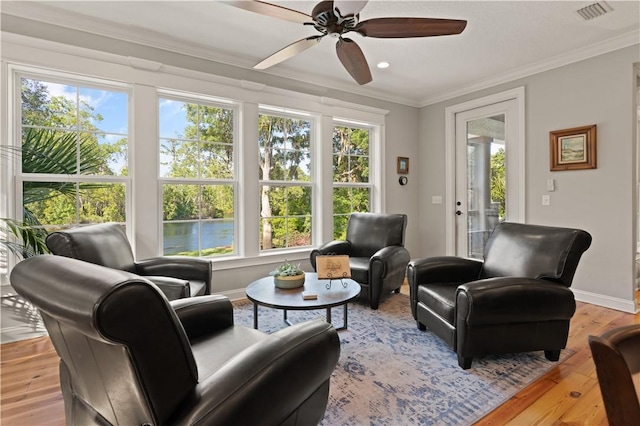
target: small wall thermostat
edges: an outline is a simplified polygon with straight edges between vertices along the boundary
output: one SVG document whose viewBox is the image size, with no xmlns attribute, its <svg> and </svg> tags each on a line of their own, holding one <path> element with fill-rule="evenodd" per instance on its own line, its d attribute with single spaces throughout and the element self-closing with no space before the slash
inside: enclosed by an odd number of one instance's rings
<svg viewBox="0 0 640 426">
<path fill-rule="evenodd" d="M 399 179 L 399 184 L 402 185 L 406 185 L 408 182 L 408 178 L 405 176 L 400 176 Z"/>
</svg>

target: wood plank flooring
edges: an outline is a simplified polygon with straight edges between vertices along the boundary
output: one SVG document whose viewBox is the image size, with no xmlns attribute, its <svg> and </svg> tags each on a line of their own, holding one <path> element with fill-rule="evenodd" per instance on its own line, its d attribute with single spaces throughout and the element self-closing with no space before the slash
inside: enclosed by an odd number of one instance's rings
<svg viewBox="0 0 640 426">
<path fill-rule="evenodd" d="M 587 339 L 588 335 L 598 335 L 611 328 L 640 322 L 640 314 L 631 314 L 579 302 L 577 311 L 571 322 L 568 346 L 577 352 L 531 385 L 479 421 L 475 425 L 607 425 L 607 420 Z M 0 423 L 5 426 L 50 425 L 64 425 L 64 409 L 58 381 L 58 358 L 48 338 L 43 337 L 0 345 L 1 370 Z"/>
</svg>

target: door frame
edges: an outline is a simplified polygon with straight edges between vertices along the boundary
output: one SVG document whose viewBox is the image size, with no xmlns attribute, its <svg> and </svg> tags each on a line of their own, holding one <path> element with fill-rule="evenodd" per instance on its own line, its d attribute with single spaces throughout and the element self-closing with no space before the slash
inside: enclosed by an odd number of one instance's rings
<svg viewBox="0 0 640 426">
<path fill-rule="evenodd" d="M 446 168 L 445 191 L 445 251 L 447 255 L 455 255 L 456 247 L 455 193 L 456 171 L 456 114 L 505 101 L 515 100 L 517 104 L 517 110 L 518 129 L 517 133 L 518 169 L 517 197 L 518 201 L 518 222 L 525 222 L 525 117 L 525 87 L 521 86 L 516 88 L 451 106 L 445 108 L 445 160 Z"/>
</svg>

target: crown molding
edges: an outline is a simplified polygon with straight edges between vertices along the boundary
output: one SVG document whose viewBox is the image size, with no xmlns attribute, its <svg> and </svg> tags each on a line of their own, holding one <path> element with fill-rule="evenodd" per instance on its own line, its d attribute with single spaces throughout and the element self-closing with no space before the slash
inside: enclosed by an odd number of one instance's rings
<svg viewBox="0 0 640 426">
<path fill-rule="evenodd" d="M 561 55 L 504 73 L 498 76 L 476 82 L 452 91 L 448 91 L 425 98 L 419 103 L 418 107 L 424 107 L 488 88 L 494 87 L 498 85 L 571 64 L 617 50 L 634 45 L 640 45 L 640 29 L 638 29 L 576 50 L 568 54 Z"/>
</svg>

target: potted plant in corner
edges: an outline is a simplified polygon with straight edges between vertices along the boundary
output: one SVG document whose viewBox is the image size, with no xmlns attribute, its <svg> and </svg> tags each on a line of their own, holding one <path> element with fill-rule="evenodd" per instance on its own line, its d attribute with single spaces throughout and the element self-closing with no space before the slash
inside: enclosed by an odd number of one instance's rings
<svg viewBox="0 0 640 426">
<path fill-rule="evenodd" d="M 274 283 L 277 288 L 288 289 L 297 288 L 303 286 L 305 281 L 305 272 L 300 268 L 300 264 L 294 265 L 285 260 L 285 262 L 269 273 L 274 277 Z"/>
</svg>

